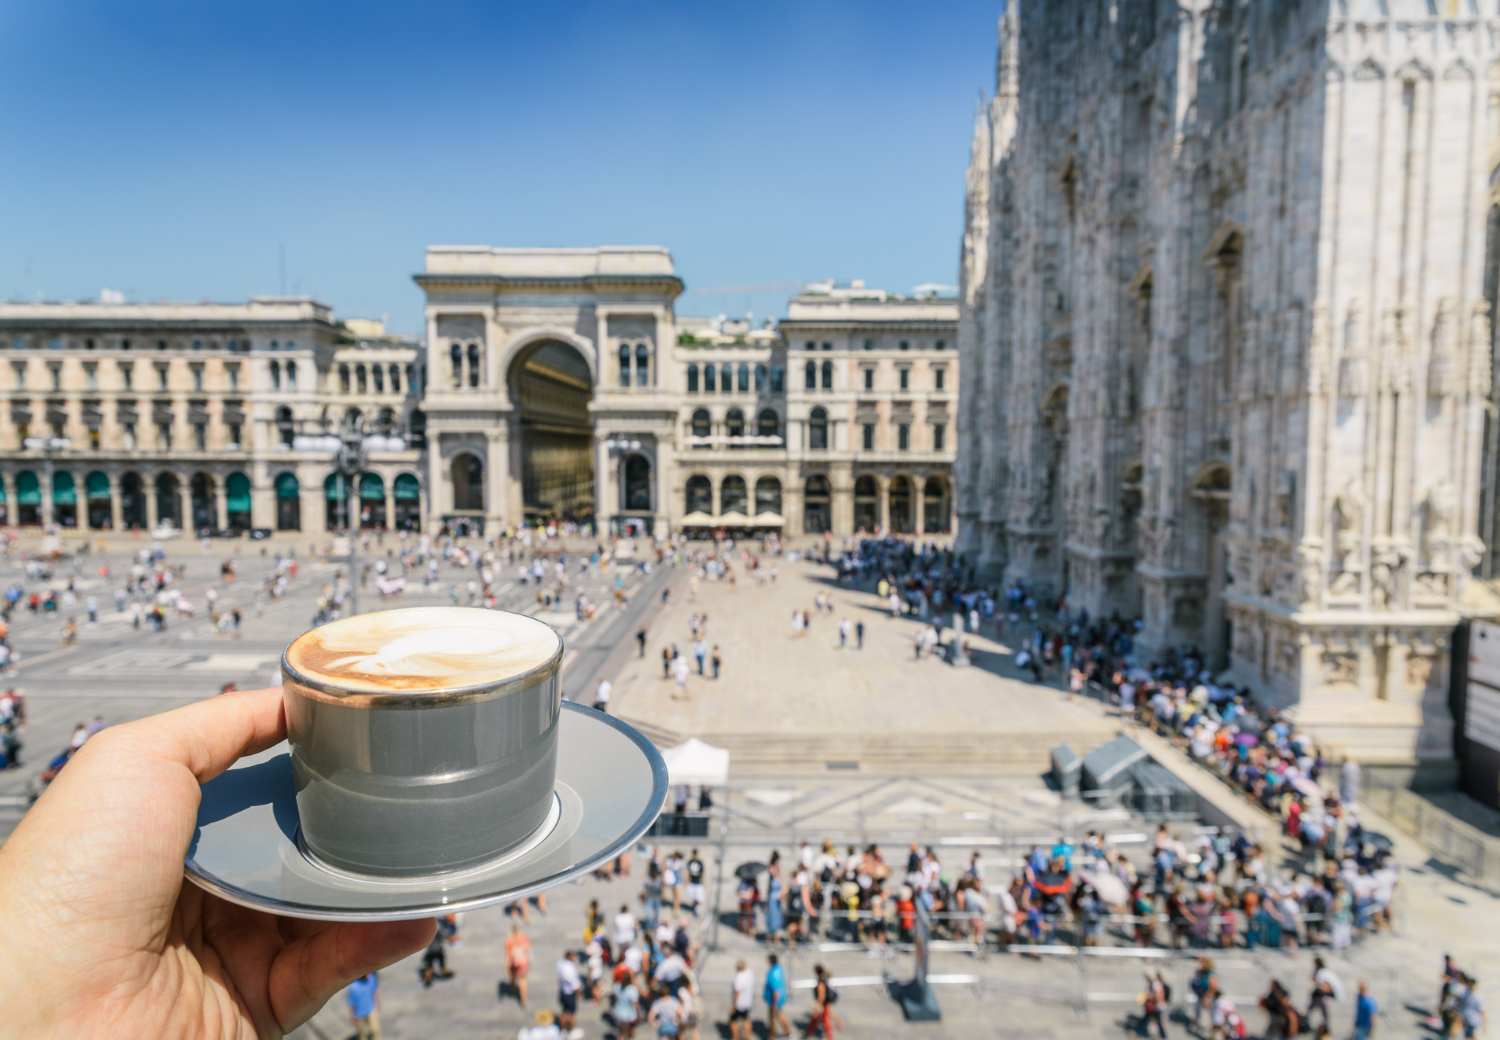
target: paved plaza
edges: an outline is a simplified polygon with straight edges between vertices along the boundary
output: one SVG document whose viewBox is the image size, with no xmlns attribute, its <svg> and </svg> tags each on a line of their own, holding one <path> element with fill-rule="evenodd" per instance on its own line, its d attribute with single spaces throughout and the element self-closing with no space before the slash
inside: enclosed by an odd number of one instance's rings
<svg viewBox="0 0 1500 1040">
<path fill-rule="evenodd" d="M 719 792 L 705 838 L 654 839 L 637 850 L 628 878 L 585 879 L 552 891 L 526 925 L 535 947 L 530 1009 L 555 1006 L 553 964 L 563 949 L 580 947 L 588 901 L 596 898 L 607 918 L 624 903 L 636 911 L 649 848 L 699 848 L 708 869 L 707 904 L 691 926 L 706 1009 L 703 1036 L 723 1036 L 730 980 L 741 957 L 764 979 L 764 946 L 735 929 L 735 867 L 829 839 L 840 847 L 876 842 L 895 863 L 911 841 L 934 846 L 947 874 L 957 876 L 977 851 L 988 885 L 1005 884 L 1032 845 L 1098 828 L 1135 859 L 1145 854 L 1152 823 L 1118 810 L 1092 810 L 1060 799 L 1039 777 L 1047 746 L 1064 737 L 1084 751 L 1114 734 L 1121 724 L 1095 704 L 1019 680 L 1006 639 L 971 636 L 974 665 L 965 669 L 913 655 L 914 620 L 892 618 L 870 592 L 838 585 L 829 568 L 783 556 L 774 582 L 705 580 L 689 566 L 668 564 L 644 574 L 629 563 L 576 577 L 571 588 L 603 606 L 593 622 L 577 623 L 570 608 L 541 610 L 566 640 L 565 688 L 587 703 L 600 676 L 614 682 L 613 708 L 663 743 L 694 735 L 729 746 L 734 756 L 729 786 Z M 77 646 L 62 647 L 62 619 L 15 611 L 12 635 L 22 661 L 12 677 L 28 698 L 27 765 L 0 774 L 7 831 L 25 804 L 26 781 L 82 720 L 117 722 L 212 694 L 226 681 L 246 686 L 272 682 L 280 649 L 310 622 L 318 596 L 342 565 L 298 543 L 299 572 L 284 598 L 271 604 L 255 594 L 283 545 L 170 543 L 170 560 L 186 564 L 185 593 L 200 609 L 210 585 L 245 614 L 240 635 L 217 634 L 201 614 L 154 635 L 114 610 L 113 581 L 128 564 L 130 545 L 113 546 L 55 566 L 52 582 L 75 581 L 79 618 L 90 594 L 99 601 L 99 621 L 81 624 Z M 888 988 L 912 973 L 911 950 L 821 940 L 786 953 L 795 1025 L 808 1011 L 813 964 L 824 963 L 836 979 L 846 1036 L 1089 1037 L 1120 1034 L 1148 968 L 1165 970 L 1182 1005 L 1192 954 L 1132 950 L 1116 936 L 1096 955 L 979 952 L 959 942 L 936 943 L 929 966 L 944 1017 L 940 1023 L 906 1024 Z M 1330 961 L 1347 985 L 1366 978 L 1384 1007 L 1386 1035 L 1421 1036 L 1420 1013 L 1435 1001 L 1440 954 L 1449 952 L 1484 981 L 1496 978 L 1500 963 L 1478 922 L 1500 919 L 1500 894 L 1467 880 L 1414 842 L 1398 838 L 1395 849 L 1403 869 L 1393 932 L 1366 938 Z M 385 1037 L 513 1036 L 530 1018 L 501 987 L 507 919 L 496 909 L 465 914 L 448 961 L 456 976 L 423 989 L 414 957 L 382 972 L 382 1017 Z M 1305 1001 L 1312 952 L 1234 950 L 1215 954 L 1225 988 L 1257 1031 L 1264 1020 L 1254 1004 L 1274 975 Z M 691 657 L 690 615 L 708 614 L 705 643 L 721 650 L 720 678 L 690 676 L 683 699 L 661 675 L 660 649 L 672 642 Z M 445 604 L 463 573 L 446 566 L 432 588 L 417 581 L 393 605 Z M 334 1000 L 296 1036 L 342 1040 L 352 1032 L 342 1000 Z M 506 574 L 499 581 L 501 605 L 537 613 L 536 590 Z M 836 626 L 844 616 L 865 623 L 864 648 L 840 647 Z M 600 1005 L 585 1005 L 579 1021 L 588 1037 L 609 1036 Z M 809 634 L 792 636 L 792 609 L 814 612 Z M 18 558 L 0 563 L 0 586 L 23 576 Z M 1352 1000 L 1335 1009 L 1336 1035 L 1347 1035 Z M 237 578 L 223 582 L 218 567 L 227 556 L 236 561 Z M 617 573 L 629 598 L 621 606 L 611 600 Z M 813 610 L 819 594 L 832 597 L 832 612 Z M 1198 825 L 1185 819 L 1173 825 L 1187 835 Z M 633 637 L 648 632 L 644 658 Z M 383 605 L 369 589 L 363 607 Z"/>
</svg>

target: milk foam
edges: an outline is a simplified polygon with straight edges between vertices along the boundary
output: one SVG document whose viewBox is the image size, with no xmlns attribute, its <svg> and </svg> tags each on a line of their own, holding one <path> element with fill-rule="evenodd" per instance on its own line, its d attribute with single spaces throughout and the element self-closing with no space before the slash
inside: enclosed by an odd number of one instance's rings
<svg viewBox="0 0 1500 1040">
<path fill-rule="evenodd" d="M 354 616 L 319 627 L 298 638 L 288 650 L 288 663 L 301 674 L 352 691 L 447 689 L 503 680 L 545 663 L 556 653 L 561 640 L 550 627 L 525 615 L 476 608 L 434 607 L 398 609 Z"/>
</svg>

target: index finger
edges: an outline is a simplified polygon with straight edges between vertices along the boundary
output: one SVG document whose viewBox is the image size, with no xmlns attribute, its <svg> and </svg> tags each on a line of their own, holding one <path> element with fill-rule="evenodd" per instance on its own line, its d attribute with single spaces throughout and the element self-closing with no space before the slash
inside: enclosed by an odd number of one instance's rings
<svg viewBox="0 0 1500 1040">
<path fill-rule="evenodd" d="M 137 743 L 145 751 L 186 766 L 202 784 L 218 775 L 240 758 L 272 746 L 284 738 L 286 730 L 282 691 L 279 687 L 223 694 L 158 715 L 141 719 L 116 727 L 117 737 Z"/>
</svg>

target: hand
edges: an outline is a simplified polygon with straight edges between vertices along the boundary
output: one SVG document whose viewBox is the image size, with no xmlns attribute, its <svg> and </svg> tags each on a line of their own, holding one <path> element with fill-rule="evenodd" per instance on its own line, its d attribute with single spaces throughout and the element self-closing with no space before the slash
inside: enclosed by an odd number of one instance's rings
<svg viewBox="0 0 1500 1040">
<path fill-rule="evenodd" d="M 332 995 L 353 979 L 423 948 L 434 932 L 432 920 L 371 924 L 340 924 L 285 918 L 236 906 L 185 882 L 183 860 L 195 830 L 201 783 L 223 772 L 241 756 L 270 747 L 285 736 L 281 691 L 266 689 L 226 695 L 101 731 L 73 757 L 0 850 L 0 917 L 6 932 L 0 951 L 0 1021 L 8 1036 L 276 1037 L 309 1019 Z"/>
</svg>

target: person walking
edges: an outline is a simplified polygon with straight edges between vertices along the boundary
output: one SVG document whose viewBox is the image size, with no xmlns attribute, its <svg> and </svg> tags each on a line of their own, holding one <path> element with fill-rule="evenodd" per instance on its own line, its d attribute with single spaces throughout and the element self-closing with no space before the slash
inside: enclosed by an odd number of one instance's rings
<svg viewBox="0 0 1500 1040">
<path fill-rule="evenodd" d="M 640 1015 L 641 996 L 633 976 L 628 971 L 614 983 L 611 999 L 611 1015 L 619 1040 L 632 1040 Z"/>
<path fill-rule="evenodd" d="M 1358 984 L 1358 993 L 1355 1004 L 1354 1040 L 1370 1040 L 1374 1033 L 1378 1007 L 1376 1000 L 1370 995 L 1368 983 L 1362 979 Z"/>
<path fill-rule="evenodd" d="M 447 968 L 445 947 L 451 939 L 452 934 L 445 920 L 439 920 L 437 928 L 423 955 L 419 972 L 419 976 L 424 988 L 430 988 L 434 980 L 451 978 L 454 974 Z"/>
<path fill-rule="evenodd" d="M 1153 974 L 1149 972 L 1145 976 L 1146 988 L 1139 998 L 1142 1010 L 1141 1026 L 1142 1035 L 1150 1036 L 1151 1026 L 1155 1027 L 1158 1037 L 1164 1039 L 1167 1035 L 1164 1023 L 1169 1001 L 1169 992 L 1160 972 Z"/>
<path fill-rule="evenodd" d="M 700 638 L 694 642 L 692 650 L 696 663 L 697 674 L 702 677 L 705 673 L 705 667 L 708 651 L 706 643 Z"/>
<path fill-rule="evenodd" d="M 643 659 L 646 653 L 647 641 L 647 629 L 643 628 L 637 630 L 635 637 L 638 645 L 638 658 Z"/>
<path fill-rule="evenodd" d="M 751 1021 L 754 993 L 754 975 L 742 958 L 736 964 L 736 968 L 731 987 L 731 1009 L 728 1020 L 730 1040 L 751 1040 L 753 1033 Z"/>
<path fill-rule="evenodd" d="M 596 688 L 592 707 L 597 711 L 608 714 L 608 707 L 612 691 L 612 683 L 606 678 L 602 678 Z"/>
<path fill-rule="evenodd" d="M 722 656 L 718 645 L 714 645 L 712 649 L 710 660 L 711 675 L 714 680 L 719 680 L 722 664 Z"/>
<path fill-rule="evenodd" d="M 776 953 L 770 953 L 768 957 L 768 968 L 762 991 L 762 998 L 767 1006 L 767 1026 L 766 1033 L 768 1040 L 791 1035 L 791 1029 L 784 1010 L 788 1000 L 789 990 L 784 970 L 779 963 Z"/>
<path fill-rule="evenodd" d="M 836 1016 L 833 1011 L 833 1005 L 837 999 L 837 994 L 831 984 L 826 968 L 818 963 L 815 967 L 814 1009 L 808 1025 L 808 1036 L 813 1035 L 813 1028 L 815 1024 L 821 1036 L 826 1040 L 833 1040 Z"/>
<path fill-rule="evenodd" d="M 524 1009 L 526 1005 L 528 992 L 528 975 L 531 958 L 531 941 L 517 922 L 513 921 L 505 944 L 508 978 L 510 987 L 516 996 L 520 1007 Z"/>
<path fill-rule="evenodd" d="M 555 969 L 558 984 L 559 1024 L 564 1035 L 569 1037 L 582 1036 L 582 1031 L 577 1029 L 576 1023 L 579 995 L 583 987 L 582 978 L 576 960 L 576 952 L 569 950 L 556 963 Z"/>
<path fill-rule="evenodd" d="M 372 972 L 352 981 L 347 988 L 345 994 L 355 1032 L 356 1040 L 379 1040 L 380 1034 L 378 1014 L 378 973 Z"/>
<path fill-rule="evenodd" d="M 1312 990 L 1305 1018 L 1307 1026 L 1311 1026 L 1315 1014 L 1321 1015 L 1323 1027 L 1331 1027 L 1329 1001 L 1338 999 L 1341 993 L 1341 984 L 1336 974 L 1328 968 L 1322 956 L 1314 957 L 1314 969 L 1312 977 Z"/>
<path fill-rule="evenodd" d="M 856 643 L 856 649 L 862 649 L 863 645 L 865 630 L 865 625 L 863 620 L 857 620 L 854 627 Z"/>
<path fill-rule="evenodd" d="M 684 656 L 679 655 L 672 663 L 671 667 L 676 689 L 673 695 L 673 699 L 686 699 L 686 686 L 690 672 L 690 668 Z"/>
</svg>

